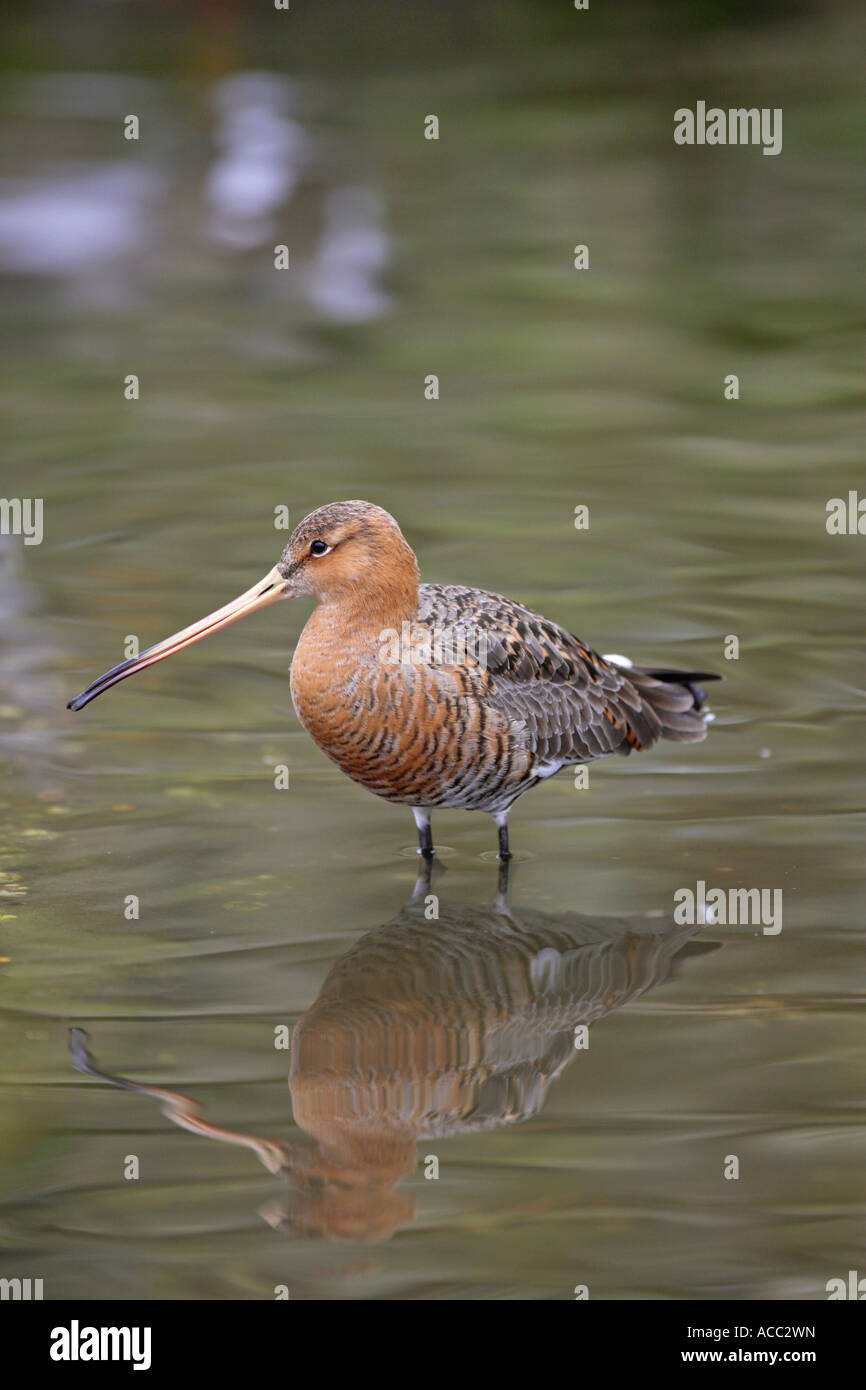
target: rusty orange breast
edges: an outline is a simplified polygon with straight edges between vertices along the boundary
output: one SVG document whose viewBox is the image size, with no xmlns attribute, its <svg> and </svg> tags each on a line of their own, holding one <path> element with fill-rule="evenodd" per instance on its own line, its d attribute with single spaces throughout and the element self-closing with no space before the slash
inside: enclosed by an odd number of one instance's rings
<svg viewBox="0 0 866 1390">
<path fill-rule="evenodd" d="M 351 618 L 325 603 L 314 611 L 300 638 L 292 664 L 291 689 L 296 714 L 315 742 L 351 779 L 389 801 L 418 806 L 448 806 L 487 809 L 492 796 L 527 776 L 528 753 L 518 745 L 506 719 L 485 700 L 485 673 L 412 660 L 393 660 L 385 633 L 389 631 L 355 613 Z"/>
</svg>

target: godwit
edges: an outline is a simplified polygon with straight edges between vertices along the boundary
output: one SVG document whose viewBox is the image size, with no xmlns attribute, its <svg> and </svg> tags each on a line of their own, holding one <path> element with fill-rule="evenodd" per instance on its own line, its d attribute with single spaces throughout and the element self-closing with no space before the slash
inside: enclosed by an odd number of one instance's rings
<svg viewBox="0 0 866 1390">
<path fill-rule="evenodd" d="M 492 907 L 441 900 L 435 923 L 426 920 L 425 904 L 431 885 L 429 860 L 425 860 L 411 901 L 390 921 L 368 932 L 333 964 L 314 1001 L 296 1024 L 291 1037 L 289 1083 L 294 1123 L 304 1133 L 282 1141 L 213 1124 L 202 1117 L 197 1101 L 178 1092 L 101 1072 L 81 1028 L 70 1029 L 70 1052 L 76 1069 L 113 1085 L 158 1100 L 165 1115 L 178 1126 L 203 1137 L 251 1149 L 270 1173 L 288 1180 L 290 1194 L 269 1204 L 260 1214 L 280 1229 L 337 1239 L 383 1240 L 415 1216 L 415 1199 L 398 1185 L 417 1168 L 419 1143 L 512 1127 L 537 1115 L 568 1066 L 582 1053 L 576 1029 L 587 1029 L 670 978 L 680 963 L 718 949 L 719 943 L 693 940 L 703 928 L 649 920 L 646 916 L 612 917 L 549 913 L 508 904 L 502 882 L 508 866 L 500 867 L 500 888 Z"/>
<path fill-rule="evenodd" d="M 320 748 L 353 780 L 385 799 L 412 808 L 422 855 L 433 855 L 430 812 L 439 807 L 487 811 L 498 827 L 500 858 L 509 859 L 507 816 L 518 797 L 565 766 L 650 747 L 661 738 L 690 743 L 705 738 L 704 694 L 697 682 L 718 676 L 636 666 L 623 657 L 601 657 L 566 630 L 513 600 L 480 589 L 420 583 L 416 558 L 391 514 L 364 500 L 323 505 L 299 523 L 276 566 L 259 583 L 222 608 L 103 674 L 67 705 L 77 711 L 108 688 L 236 620 L 279 599 L 308 595 L 318 602 L 302 633 L 291 666 L 291 692 L 297 716 Z"/>
</svg>

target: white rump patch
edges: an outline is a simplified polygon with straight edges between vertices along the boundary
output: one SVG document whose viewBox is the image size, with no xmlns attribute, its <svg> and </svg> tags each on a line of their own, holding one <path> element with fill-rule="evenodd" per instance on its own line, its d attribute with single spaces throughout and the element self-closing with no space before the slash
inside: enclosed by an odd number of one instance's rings
<svg viewBox="0 0 866 1390">
<path fill-rule="evenodd" d="M 629 669 L 633 666 L 633 662 L 628 658 L 620 654 L 603 654 L 603 659 L 624 668 Z"/>
<path fill-rule="evenodd" d="M 556 761 L 552 761 L 536 763 L 532 769 L 532 773 L 540 778 L 545 779 L 555 775 L 561 768 L 567 764 L 560 760 Z"/>
</svg>

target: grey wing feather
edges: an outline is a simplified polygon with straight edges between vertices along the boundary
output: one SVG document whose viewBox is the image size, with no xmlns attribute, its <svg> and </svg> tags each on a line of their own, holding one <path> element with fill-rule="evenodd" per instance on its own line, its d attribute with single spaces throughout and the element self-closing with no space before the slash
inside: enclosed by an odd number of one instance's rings
<svg viewBox="0 0 866 1390">
<path fill-rule="evenodd" d="M 563 628 L 511 599 L 485 591 L 454 586 L 422 585 L 419 598 L 419 620 L 432 626 L 473 628 L 486 645 L 486 700 L 516 726 L 539 764 L 562 765 L 652 746 L 667 730 L 662 725 L 693 704 L 692 697 L 680 687 L 647 680 L 641 672 L 627 671 L 603 658 Z M 658 712 L 648 686 L 658 686 L 670 711 Z"/>
</svg>

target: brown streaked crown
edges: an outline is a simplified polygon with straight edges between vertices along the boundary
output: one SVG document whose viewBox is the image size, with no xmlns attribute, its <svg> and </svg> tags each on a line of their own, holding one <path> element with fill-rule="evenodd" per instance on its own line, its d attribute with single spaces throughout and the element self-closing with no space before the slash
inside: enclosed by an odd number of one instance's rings
<svg viewBox="0 0 866 1390">
<path fill-rule="evenodd" d="M 412 607 L 417 600 L 418 571 L 417 562 L 395 519 L 383 509 L 362 499 L 325 505 L 308 515 L 296 528 L 278 563 L 278 569 L 291 584 L 294 592 L 313 595 L 321 600 L 330 601 L 363 596 L 366 607 L 376 608 L 380 603 L 399 601 L 400 608 Z M 317 556 L 310 549 L 318 541 L 330 547 L 326 554 Z"/>
</svg>

